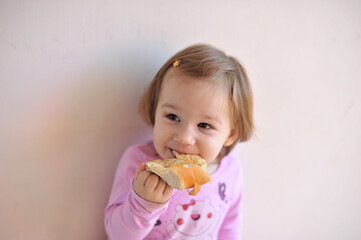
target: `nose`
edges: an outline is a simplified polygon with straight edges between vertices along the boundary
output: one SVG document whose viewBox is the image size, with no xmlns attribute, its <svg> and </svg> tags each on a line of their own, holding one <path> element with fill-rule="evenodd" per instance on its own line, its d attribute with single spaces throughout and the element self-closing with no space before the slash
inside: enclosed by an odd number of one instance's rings
<svg viewBox="0 0 361 240">
<path fill-rule="evenodd" d="M 176 133 L 175 132 L 174 140 L 179 143 L 183 145 L 194 145 L 195 143 L 195 137 L 193 132 L 191 128 L 187 126 L 182 126 L 184 127 L 180 127 Z"/>
</svg>

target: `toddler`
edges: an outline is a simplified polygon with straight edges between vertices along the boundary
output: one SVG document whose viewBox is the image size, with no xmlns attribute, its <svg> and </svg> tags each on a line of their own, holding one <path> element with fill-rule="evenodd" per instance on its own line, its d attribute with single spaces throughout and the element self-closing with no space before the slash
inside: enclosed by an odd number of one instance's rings
<svg viewBox="0 0 361 240">
<path fill-rule="evenodd" d="M 158 72 L 141 99 L 139 109 L 146 122 L 153 127 L 153 140 L 129 147 L 123 155 L 117 169 L 108 205 L 105 211 L 105 227 L 109 239 L 236 239 L 241 239 L 242 219 L 242 171 L 240 161 L 231 151 L 238 142 L 248 141 L 254 129 L 253 120 L 253 104 L 251 87 L 244 69 L 236 59 L 209 45 L 199 44 L 189 47 L 177 53 L 166 62 Z M 173 158 L 173 150 L 179 153 L 198 155 L 207 161 L 206 172 L 212 176 L 211 182 L 204 184 L 197 196 L 190 196 L 186 190 L 173 189 L 157 176 L 145 169 L 145 163 L 155 159 Z"/>
</svg>

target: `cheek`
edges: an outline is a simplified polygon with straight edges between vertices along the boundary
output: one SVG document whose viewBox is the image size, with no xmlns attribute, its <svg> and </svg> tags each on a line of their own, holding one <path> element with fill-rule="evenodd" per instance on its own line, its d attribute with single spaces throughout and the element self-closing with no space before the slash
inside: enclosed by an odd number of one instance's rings
<svg viewBox="0 0 361 240">
<path fill-rule="evenodd" d="M 159 113 L 157 113 L 155 117 L 155 122 L 153 132 L 154 136 L 159 134 L 162 132 L 160 131 L 162 128 L 162 122 Z"/>
<path fill-rule="evenodd" d="M 170 132 L 169 126 L 168 128 L 166 124 L 165 124 L 160 121 L 157 121 L 155 125 L 153 131 L 153 137 L 154 141 L 161 142 L 167 141 L 167 138 L 169 138 Z"/>
<path fill-rule="evenodd" d="M 161 129 L 159 125 L 155 124 L 153 131 L 153 142 L 156 149 L 159 155 L 160 154 L 162 157 L 164 143 L 163 142 L 162 131 L 159 130 Z"/>
<path fill-rule="evenodd" d="M 203 154 L 203 156 L 207 162 L 208 163 L 213 161 L 218 155 L 223 145 L 219 138 L 215 137 L 214 138 L 210 138 L 208 137 L 202 141 L 202 146 L 201 146 Z"/>
<path fill-rule="evenodd" d="M 161 130 L 161 127 L 158 121 L 157 122 L 157 118 L 153 129 L 153 140 L 155 144 L 157 144 L 161 138 L 161 134 L 163 132 L 159 130 Z"/>
</svg>

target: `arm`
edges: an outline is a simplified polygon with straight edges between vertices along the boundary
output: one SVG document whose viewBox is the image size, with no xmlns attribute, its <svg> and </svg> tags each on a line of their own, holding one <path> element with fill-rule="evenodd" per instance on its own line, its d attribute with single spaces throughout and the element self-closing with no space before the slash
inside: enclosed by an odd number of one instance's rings
<svg viewBox="0 0 361 240">
<path fill-rule="evenodd" d="M 126 202 L 111 205 L 106 209 L 105 224 L 106 231 L 109 239 L 142 239 L 150 232 L 159 216 L 166 210 L 168 204 L 161 204 L 151 203 L 144 200 L 137 196 L 135 192 L 132 189 Z"/>
<path fill-rule="evenodd" d="M 119 239 L 120 237 L 123 239 L 142 239 L 150 232 L 159 216 L 167 209 L 168 204 L 155 203 L 147 201 L 137 195 L 133 189 L 132 184 L 135 174 L 137 166 L 144 162 L 141 155 L 134 149 L 130 148 L 124 154 L 118 166 L 109 202 L 105 212 L 105 228 L 109 239 Z"/>
</svg>

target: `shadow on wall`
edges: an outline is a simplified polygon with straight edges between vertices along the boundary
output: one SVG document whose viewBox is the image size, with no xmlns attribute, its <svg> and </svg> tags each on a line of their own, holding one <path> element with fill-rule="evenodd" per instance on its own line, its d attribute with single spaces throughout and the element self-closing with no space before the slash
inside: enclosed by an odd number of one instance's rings
<svg viewBox="0 0 361 240">
<path fill-rule="evenodd" d="M 67 226 L 73 226 L 69 237 L 81 239 L 101 239 L 105 238 L 103 223 L 104 210 L 108 200 L 116 168 L 120 158 L 127 147 L 135 143 L 151 138 L 151 128 L 145 125 L 138 112 L 138 103 L 145 89 L 163 63 L 171 56 L 160 47 L 150 43 L 139 43 L 119 49 L 109 49 L 109 52 L 93 58 L 97 61 L 88 62 L 82 61 L 77 70 L 66 71 L 56 77 L 58 83 L 47 94 L 46 99 L 52 99 L 44 104 L 46 110 L 42 111 L 41 132 L 35 147 L 42 155 L 41 159 L 53 159 L 47 164 L 41 163 L 42 167 L 47 169 L 50 180 L 48 184 L 57 189 L 53 201 L 53 205 L 48 208 L 56 208 L 58 221 L 65 221 Z M 54 226 L 60 223 L 53 222 Z M 78 227 L 81 222 L 82 227 Z"/>
</svg>

